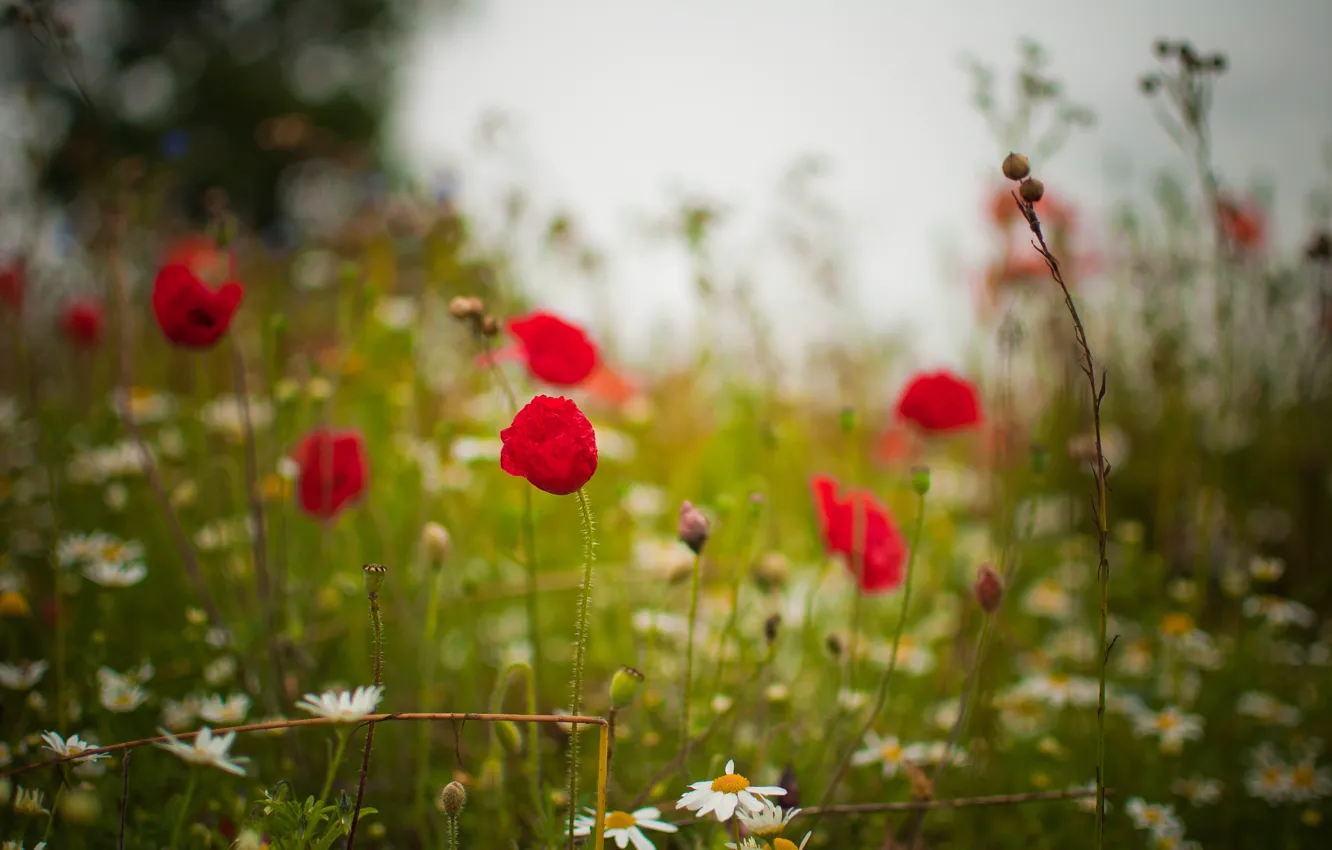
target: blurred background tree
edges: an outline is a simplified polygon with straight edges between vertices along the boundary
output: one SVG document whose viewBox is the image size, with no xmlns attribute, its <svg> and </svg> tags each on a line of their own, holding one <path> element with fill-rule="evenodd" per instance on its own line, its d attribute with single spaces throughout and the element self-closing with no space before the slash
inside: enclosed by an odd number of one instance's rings
<svg viewBox="0 0 1332 850">
<path fill-rule="evenodd" d="M 193 219 L 202 216 L 205 190 L 214 186 L 226 189 L 233 210 L 261 230 L 279 220 L 282 176 L 292 165 L 316 157 L 358 168 L 374 164 L 376 140 L 390 97 L 401 34 L 425 12 L 454 14 L 468 3 L 463 0 L 0 0 L 0 87 L 0 124 L 27 122 L 25 146 L 37 185 L 64 201 L 99 183 L 117 162 L 172 162 L 172 202 Z"/>
</svg>

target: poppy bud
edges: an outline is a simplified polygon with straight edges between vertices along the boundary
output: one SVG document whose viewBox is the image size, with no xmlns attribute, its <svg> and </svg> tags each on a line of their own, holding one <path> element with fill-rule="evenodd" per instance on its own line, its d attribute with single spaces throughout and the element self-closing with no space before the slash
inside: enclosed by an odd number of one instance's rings
<svg viewBox="0 0 1332 850">
<path fill-rule="evenodd" d="M 929 492 L 931 484 L 930 468 L 923 466 L 913 467 L 911 480 L 913 491 L 920 496 L 924 496 Z"/>
<path fill-rule="evenodd" d="M 856 422 L 856 416 L 854 408 L 847 406 L 839 410 L 839 425 L 843 433 L 851 433 L 855 430 Z"/>
<path fill-rule="evenodd" d="M 976 599 L 983 610 L 987 613 L 994 613 L 1000 606 L 1004 592 L 1004 588 L 1002 580 L 998 573 L 988 564 L 984 564 L 979 568 L 973 588 Z"/>
<path fill-rule="evenodd" d="M 450 817 L 456 817 L 462 810 L 466 802 L 466 788 L 457 780 L 451 782 L 441 791 L 438 801 L 438 808 Z"/>
<path fill-rule="evenodd" d="M 1048 467 L 1049 457 L 1049 453 L 1045 446 L 1041 444 L 1034 444 L 1031 448 L 1031 468 L 1033 473 L 1037 475 L 1044 475 Z"/>
<path fill-rule="evenodd" d="M 1019 193 L 1022 199 L 1029 204 L 1034 204 L 1042 199 L 1044 191 L 1044 187 L 1042 182 L 1034 178 L 1029 178 L 1021 183 L 1019 189 Z"/>
<path fill-rule="evenodd" d="M 634 702 L 644 680 L 643 674 L 631 667 L 623 666 L 613 675 L 610 686 L 610 700 L 612 709 L 619 710 L 626 708 Z"/>
<path fill-rule="evenodd" d="M 365 564 L 363 568 L 366 590 L 368 596 L 373 597 L 377 596 L 386 578 L 387 568 L 379 564 Z"/>
<path fill-rule="evenodd" d="M 484 335 L 490 337 L 496 336 L 500 331 L 500 326 L 498 320 L 492 315 L 487 315 L 482 319 L 481 326 L 481 330 Z"/>
<path fill-rule="evenodd" d="M 679 510 L 678 529 L 678 536 L 681 541 L 686 544 L 695 555 L 699 555 L 709 536 L 709 522 L 705 516 L 687 500 L 681 503 Z"/>
<path fill-rule="evenodd" d="M 422 530 L 421 539 L 422 550 L 433 564 L 442 564 L 449 556 L 451 549 L 451 539 L 446 529 L 434 522 L 427 522 Z"/>
<path fill-rule="evenodd" d="M 843 650 L 843 643 L 841 637 L 835 633 L 827 635 L 826 642 L 826 647 L 829 653 L 835 658 L 839 658 Z"/>
<path fill-rule="evenodd" d="M 772 614 L 764 621 L 764 635 L 766 642 L 770 645 L 775 642 L 778 635 L 782 617 L 778 614 Z"/>
<path fill-rule="evenodd" d="M 1002 162 L 1002 172 L 1007 179 L 1014 181 L 1022 181 L 1030 175 L 1030 167 L 1028 159 L 1023 155 L 1011 151 Z"/>
<path fill-rule="evenodd" d="M 516 724 L 512 721 L 504 720 L 497 723 L 495 728 L 496 736 L 505 750 L 511 754 L 517 754 L 521 752 L 522 746 L 521 736 Z"/>
</svg>

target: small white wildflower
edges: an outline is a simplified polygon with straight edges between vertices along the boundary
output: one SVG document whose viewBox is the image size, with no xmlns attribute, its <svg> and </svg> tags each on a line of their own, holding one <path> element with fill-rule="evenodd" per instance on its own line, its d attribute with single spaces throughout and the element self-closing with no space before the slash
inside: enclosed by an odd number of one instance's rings
<svg viewBox="0 0 1332 850">
<path fill-rule="evenodd" d="M 58 732 L 48 731 L 41 736 L 46 748 L 61 757 L 75 756 L 89 749 L 96 749 L 97 745 L 84 741 L 76 734 L 67 739 L 63 738 Z M 97 761 L 105 758 L 109 758 L 109 754 L 102 753 L 87 756 L 76 760 L 77 763 L 88 763 Z"/>
<path fill-rule="evenodd" d="M 49 666 L 48 662 L 44 660 L 16 663 L 0 662 L 0 685 L 11 690 L 27 690 L 35 686 L 42 678 Z"/>
<path fill-rule="evenodd" d="M 295 706 L 315 715 L 332 719 L 338 723 L 358 723 L 366 716 L 375 712 L 385 689 L 381 686 L 374 687 L 358 687 L 354 692 L 330 690 L 318 695 L 309 693 Z"/>
<path fill-rule="evenodd" d="M 161 730 L 168 739 L 166 743 L 158 743 L 157 746 L 170 752 L 190 764 L 204 766 L 212 766 L 237 776 L 245 776 L 244 758 L 233 758 L 228 754 L 235 737 L 235 731 L 215 737 L 210 728 L 206 726 L 201 728 L 192 741 L 183 741 L 165 730 Z"/>
<path fill-rule="evenodd" d="M 656 807 L 644 807 L 631 812 L 619 811 L 610 811 L 606 813 L 604 821 L 604 836 L 614 841 L 619 848 L 626 848 L 631 842 L 636 850 L 652 850 L 655 846 L 644 833 L 644 829 L 665 833 L 675 833 L 679 829 L 674 825 L 660 820 L 661 813 Z M 575 818 L 574 837 L 589 837 L 596 826 L 596 814 L 594 809 L 587 809 L 588 814 L 580 814 Z"/>
<path fill-rule="evenodd" d="M 677 803 L 677 809 L 694 810 L 699 818 L 711 813 L 720 823 L 729 820 L 739 807 L 753 813 L 761 810 L 763 797 L 785 795 L 786 789 L 776 786 L 753 786 L 746 777 L 735 773 L 734 761 L 730 760 L 726 763 L 724 775 L 714 779 L 692 783 L 689 791 L 684 794 Z"/>
<path fill-rule="evenodd" d="M 234 693 L 225 699 L 218 695 L 210 695 L 201 700 L 198 707 L 198 715 L 204 720 L 214 724 L 223 725 L 236 725 L 244 722 L 251 705 L 251 700 L 248 695 L 241 693 Z"/>
</svg>

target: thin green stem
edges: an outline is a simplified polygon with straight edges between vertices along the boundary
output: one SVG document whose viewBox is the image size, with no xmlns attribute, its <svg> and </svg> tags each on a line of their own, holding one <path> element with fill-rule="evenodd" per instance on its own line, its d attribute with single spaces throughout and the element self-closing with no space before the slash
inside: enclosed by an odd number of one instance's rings
<svg viewBox="0 0 1332 850">
<path fill-rule="evenodd" d="M 873 727 L 886 702 L 890 684 L 896 667 L 901 639 L 907 619 L 916 559 L 923 531 L 926 494 L 922 492 L 919 496 L 917 517 L 910 546 L 898 622 L 895 631 L 888 666 L 880 682 L 873 707 L 854 740 L 850 744 L 838 765 L 820 804 L 827 805 L 842 780 L 853 754 L 863 738 Z"/>
<path fill-rule="evenodd" d="M 576 717 L 581 711 L 584 668 L 590 617 L 590 603 L 594 556 L 594 522 L 586 492 L 581 488 L 577 492 L 582 518 L 585 542 L 583 578 L 577 612 L 574 654 L 573 689 L 571 711 Z M 577 790 L 579 747 L 579 732 L 576 722 L 571 727 L 569 768 L 568 773 L 568 839 L 570 850 L 574 847 L 575 818 L 577 810 Z"/>
<path fill-rule="evenodd" d="M 694 646 L 700 585 L 701 551 L 695 555 L 692 570 L 690 600 L 688 619 L 688 634 L 686 648 L 686 660 L 680 723 L 681 751 L 687 757 L 689 737 L 689 722 L 692 693 Z"/>
<path fill-rule="evenodd" d="M 50 838 L 52 832 L 57 811 L 62 800 L 67 783 L 62 767 L 60 771 L 61 782 L 54 796 L 49 813 L 47 823 L 42 838 L 42 842 L 47 842 Z"/>
<path fill-rule="evenodd" d="M 197 787 L 199 769 L 191 767 L 189 771 L 189 776 L 180 807 L 171 835 L 170 846 L 174 848 L 181 846 L 179 839 L 191 807 L 193 797 Z"/>
<path fill-rule="evenodd" d="M 420 684 L 418 692 L 418 704 L 424 707 L 428 705 L 434 686 L 434 680 L 437 664 L 437 634 L 443 570 L 436 563 L 430 562 L 426 567 L 431 571 L 428 586 L 423 636 L 420 651 Z M 415 800 L 416 804 L 416 820 L 420 829 L 425 829 L 428 771 L 429 761 L 428 757 L 429 727 L 422 726 L 419 730 L 417 751 L 418 765 Z"/>
<path fill-rule="evenodd" d="M 326 802 L 328 800 L 338 767 L 343 759 L 350 735 L 350 727 L 340 726 L 335 728 L 336 743 L 333 755 L 328 765 L 324 782 L 317 800 Z"/>
</svg>

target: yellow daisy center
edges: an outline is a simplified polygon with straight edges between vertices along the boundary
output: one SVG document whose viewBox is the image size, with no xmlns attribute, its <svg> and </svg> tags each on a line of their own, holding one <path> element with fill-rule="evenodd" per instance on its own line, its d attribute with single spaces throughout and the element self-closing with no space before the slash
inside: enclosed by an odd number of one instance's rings
<svg viewBox="0 0 1332 850">
<path fill-rule="evenodd" d="M 1278 785 L 1282 777 L 1282 772 L 1281 768 L 1274 766 L 1263 769 L 1261 776 L 1262 782 L 1266 785 Z"/>
<path fill-rule="evenodd" d="M 1182 636 L 1191 632 L 1194 626 L 1192 619 L 1188 614 L 1181 612 L 1175 612 L 1165 616 L 1161 622 L 1160 629 L 1163 634 L 1176 637 Z"/>
<path fill-rule="evenodd" d="M 726 774 L 714 780 L 711 785 L 711 791 L 727 794 L 734 794 L 749 787 L 750 783 L 744 776 L 736 774 Z"/>
<path fill-rule="evenodd" d="M 1153 824 L 1161 822 L 1162 819 L 1162 815 L 1160 811 L 1153 809 L 1148 809 L 1143 812 L 1143 818 L 1145 822 Z"/>
<path fill-rule="evenodd" d="M 1052 686 L 1060 688 L 1067 686 L 1071 680 L 1069 674 L 1059 673 L 1050 674 L 1049 681 Z"/>
<path fill-rule="evenodd" d="M 797 845 L 793 842 L 785 838 L 779 837 L 774 839 L 773 845 L 774 850 L 798 850 Z"/>
<path fill-rule="evenodd" d="M 890 761 L 894 762 L 900 759 L 902 751 L 901 745 L 895 742 L 891 742 L 883 745 L 880 750 L 881 758 L 885 761 Z"/>
<path fill-rule="evenodd" d="M 605 818 L 605 827 L 609 829 L 624 828 L 635 826 L 637 825 L 636 818 L 631 814 L 621 811 L 612 811 L 607 814 Z"/>
<path fill-rule="evenodd" d="M 1302 789 L 1312 788 L 1315 783 L 1315 773 L 1313 769 L 1310 765 L 1303 764 L 1297 766 L 1292 770 L 1290 780 L 1291 784 Z"/>
<path fill-rule="evenodd" d="M 1172 713 L 1162 713 L 1156 717 L 1155 724 L 1158 729 L 1165 730 L 1169 730 L 1179 725 L 1179 718 Z"/>
</svg>

